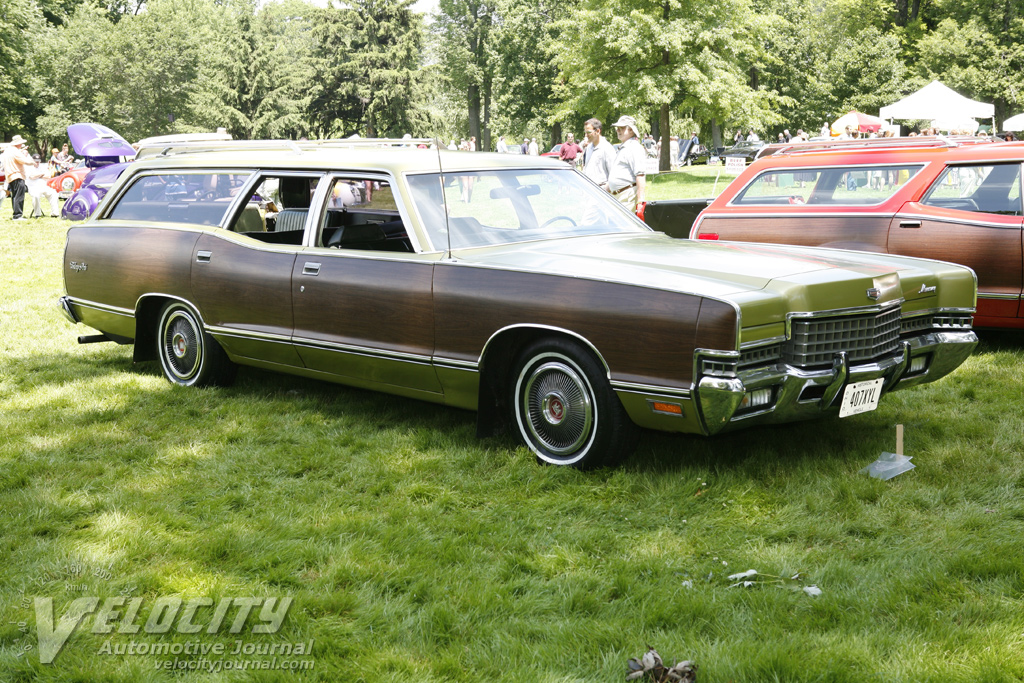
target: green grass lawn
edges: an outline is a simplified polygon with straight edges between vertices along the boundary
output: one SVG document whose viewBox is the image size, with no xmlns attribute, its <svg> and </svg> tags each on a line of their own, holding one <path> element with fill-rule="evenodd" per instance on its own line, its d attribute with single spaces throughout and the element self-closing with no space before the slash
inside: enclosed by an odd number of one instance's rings
<svg viewBox="0 0 1024 683">
<path fill-rule="evenodd" d="M 738 174 L 727 173 L 723 166 L 694 165 L 696 166 L 685 167 L 678 171 L 659 173 L 648 177 L 646 199 L 650 201 L 677 199 L 695 199 L 717 197 Z"/>
<path fill-rule="evenodd" d="M 324 680 L 381 682 L 502 681 L 557 683 L 624 680 L 626 661 L 652 645 L 668 660 L 693 659 L 700 665 L 699 681 L 1024 681 L 1024 346 L 1019 335 L 986 335 L 979 351 L 955 374 L 935 384 L 887 396 L 874 413 L 703 439 L 648 433 L 624 466 L 592 473 L 542 466 L 510 437 L 476 440 L 472 413 L 246 368 L 232 388 L 197 390 L 168 385 L 154 362 L 132 366 L 130 347 L 76 344 L 75 337 L 90 331 L 67 323 L 57 312 L 65 222 L 50 219 L 13 223 L 5 201 L 0 234 L 0 681 Z M 52 597 L 56 622 L 74 599 L 143 597 L 141 625 L 156 598 L 291 597 L 295 601 L 277 634 L 252 634 L 253 613 L 242 634 L 118 633 L 96 633 L 88 616 L 51 665 L 39 662 L 33 599 Z M 240 638 L 248 644 L 314 642 L 310 670 L 183 673 L 157 669 L 176 657 L 105 653 L 111 645 L 221 644 L 229 653 Z M 918 468 L 885 483 L 857 473 L 882 453 L 894 449 L 896 423 L 906 427 L 906 450 Z M 727 574 L 752 569 L 793 581 L 731 588 Z M 800 590 L 812 584 L 823 591 L 817 598 Z"/>
</svg>

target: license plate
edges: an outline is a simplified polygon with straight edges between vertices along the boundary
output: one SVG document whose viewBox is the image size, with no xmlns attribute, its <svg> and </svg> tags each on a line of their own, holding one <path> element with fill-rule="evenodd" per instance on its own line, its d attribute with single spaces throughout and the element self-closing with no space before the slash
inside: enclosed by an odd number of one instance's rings
<svg viewBox="0 0 1024 683">
<path fill-rule="evenodd" d="M 845 417 L 876 410 L 884 382 L 884 378 L 854 383 L 847 385 L 844 391 L 839 416 Z"/>
</svg>

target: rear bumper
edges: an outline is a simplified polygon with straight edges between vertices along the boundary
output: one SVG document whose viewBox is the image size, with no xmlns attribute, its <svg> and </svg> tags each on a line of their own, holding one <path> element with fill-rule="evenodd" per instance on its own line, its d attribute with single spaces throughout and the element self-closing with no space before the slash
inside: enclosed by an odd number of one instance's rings
<svg viewBox="0 0 1024 683">
<path fill-rule="evenodd" d="M 977 345 L 978 339 L 973 331 L 934 331 L 902 341 L 899 352 L 876 361 L 854 365 L 849 362 L 844 352 L 836 354 L 831 368 L 807 370 L 781 363 L 740 372 L 734 377 L 705 376 L 700 379 L 695 390 L 695 403 L 700 415 L 704 433 L 711 434 L 750 426 L 800 421 L 838 412 L 843 391 L 848 384 L 881 378 L 885 380 L 883 393 L 936 380 L 948 374 L 964 362 Z M 769 404 L 746 410 L 742 404 L 750 392 L 767 389 L 770 393 Z M 916 358 L 925 365 L 921 368 L 914 368 Z"/>
</svg>

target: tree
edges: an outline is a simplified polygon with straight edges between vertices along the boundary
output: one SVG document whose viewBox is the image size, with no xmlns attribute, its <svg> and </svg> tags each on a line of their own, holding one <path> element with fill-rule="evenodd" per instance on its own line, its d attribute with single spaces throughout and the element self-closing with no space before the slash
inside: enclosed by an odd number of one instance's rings
<svg viewBox="0 0 1024 683">
<path fill-rule="evenodd" d="M 36 4 L 28 0 L 0 0 L 0 136 L 6 140 L 9 132 L 26 133 L 25 120 L 33 107 L 30 97 L 29 76 L 33 69 L 29 49 L 43 30 L 43 17 Z"/>
<path fill-rule="evenodd" d="M 550 125 L 553 145 L 559 142 L 561 124 L 566 122 L 581 128 L 584 117 L 561 106 L 568 91 L 557 67 L 555 57 L 564 48 L 563 31 L 579 9 L 579 0 L 556 1 L 548 0 L 498 0 L 496 20 L 492 28 L 489 60 L 493 69 L 492 92 L 495 113 L 491 115 L 491 128 L 520 136 Z"/>
<path fill-rule="evenodd" d="M 452 88 L 464 95 L 468 117 L 469 134 L 479 141 L 478 149 L 482 151 L 490 148 L 490 133 L 489 124 L 493 78 L 492 52 L 490 47 L 491 31 L 496 15 L 496 6 L 487 0 L 440 0 L 434 28 L 439 41 L 442 68 Z"/>
<path fill-rule="evenodd" d="M 567 31 L 566 47 L 558 62 L 574 96 L 568 102 L 578 110 L 605 114 L 645 112 L 654 106 L 658 114 L 659 128 L 665 140 L 658 168 L 667 171 L 670 165 L 668 139 L 673 108 L 685 108 L 706 115 L 716 112 L 728 116 L 746 108 L 746 114 L 766 122 L 774 120 L 770 106 L 775 94 L 746 82 L 744 63 L 755 49 L 762 22 L 751 11 L 748 0 L 725 0 L 716 4 L 694 0 L 586 0 L 579 15 Z"/>
<path fill-rule="evenodd" d="M 423 91 L 419 69 L 422 54 L 423 28 L 419 16 L 410 10 L 413 0 L 352 0 L 349 7 L 341 9 L 329 8 L 321 11 L 316 22 L 313 70 L 315 77 L 311 84 L 311 113 L 320 130 L 332 133 L 347 133 L 357 128 L 368 137 L 394 136 L 426 130 L 426 118 L 422 105 Z"/>
</svg>

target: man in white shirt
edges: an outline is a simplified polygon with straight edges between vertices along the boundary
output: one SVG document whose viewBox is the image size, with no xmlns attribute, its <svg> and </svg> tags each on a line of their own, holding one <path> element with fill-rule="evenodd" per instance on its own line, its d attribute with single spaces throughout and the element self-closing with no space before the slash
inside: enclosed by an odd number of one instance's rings
<svg viewBox="0 0 1024 683">
<path fill-rule="evenodd" d="M 496 152 L 502 154 L 508 153 L 508 148 L 503 135 L 499 136 L 496 148 Z"/>
<path fill-rule="evenodd" d="M 614 125 L 621 144 L 609 175 L 608 184 L 610 193 L 632 212 L 636 212 L 638 204 L 645 204 L 646 151 L 639 140 L 639 132 L 635 119 L 630 116 L 622 116 Z"/>
<path fill-rule="evenodd" d="M 608 180 L 616 154 L 614 147 L 607 139 L 602 136 L 602 124 L 597 118 L 591 118 L 585 122 L 584 127 L 586 139 L 588 143 L 584 153 L 584 175 L 600 186 L 604 190 L 608 191 Z"/>
<path fill-rule="evenodd" d="M 27 191 L 33 202 L 32 218 L 43 217 L 41 202 L 40 199 L 45 197 L 49 203 L 51 217 L 59 217 L 59 200 L 58 193 L 46 183 L 50 176 L 48 165 L 42 164 L 39 156 L 34 154 L 35 166 L 26 166 L 25 179 Z"/>
<path fill-rule="evenodd" d="M 529 155 L 535 156 L 539 156 L 539 148 L 535 138 L 531 138 L 529 145 Z"/>
</svg>

